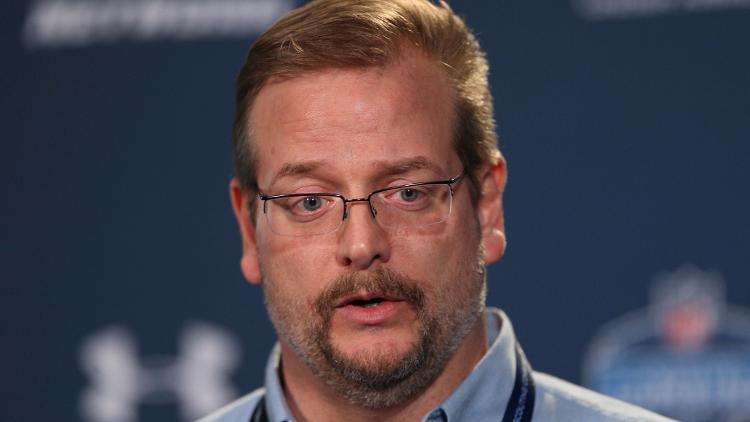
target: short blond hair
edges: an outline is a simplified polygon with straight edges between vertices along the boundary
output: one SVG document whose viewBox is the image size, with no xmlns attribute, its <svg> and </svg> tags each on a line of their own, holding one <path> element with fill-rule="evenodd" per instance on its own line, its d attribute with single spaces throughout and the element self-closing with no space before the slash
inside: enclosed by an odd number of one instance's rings
<svg viewBox="0 0 750 422">
<path fill-rule="evenodd" d="M 461 18 L 456 15 L 444 0 L 436 4 L 426 0 L 315 0 L 287 14 L 261 35 L 251 47 L 236 82 L 236 103 L 233 132 L 233 154 L 235 173 L 243 189 L 257 190 L 249 117 L 253 102 L 265 83 L 272 79 L 285 79 L 328 67 L 355 67 L 384 66 L 397 57 L 404 43 L 412 44 L 443 65 L 451 82 L 454 93 L 455 124 L 454 147 L 471 182 L 473 199 L 476 200 L 478 183 L 472 171 L 482 163 L 496 164 L 499 159 L 492 100 L 487 78 L 488 74 L 487 60 L 476 39 Z"/>
</svg>

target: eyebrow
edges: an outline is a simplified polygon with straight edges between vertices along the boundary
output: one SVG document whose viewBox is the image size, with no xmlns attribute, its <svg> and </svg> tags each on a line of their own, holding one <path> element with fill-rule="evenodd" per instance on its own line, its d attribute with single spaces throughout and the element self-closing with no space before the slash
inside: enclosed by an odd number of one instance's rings
<svg viewBox="0 0 750 422">
<path fill-rule="evenodd" d="M 376 165 L 383 168 L 383 172 L 387 174 L 397 175 L 406 173 L 410 171 L 426 169 L 431 170 L 439 174 L 443 174 L 443 169 L 435 163 L 423 156 L 416 156 L 393 161 L 388 161 L 378 162 Z"/>
<path fill-rule="evenodd" d="M 379 161 L 375 162 L 375 166 L 381 168 L 380 173 L 392 175 L 399 175 L 416 170 L 429 169 L 439 174 L 443 174 L 443 170 L 435 163 L 423 156 L 417 156 L 400 159 L 395 161 Z M 309 174 L 320 168 L 327 167 L 326 162 L 322 160 L 307 161 L 288 163 L 284 163 L 280 169 L 273 177 L 271 181 L 271 185 L 281 178 Z"/>
<path fill-rule="evenodd" d="M 324 161 L 320 160 L 315 161 L 308 161 L 292 163 L 284 163 L 279 171 L 273 176 L 271 184 L 272 184 L 279 179 L 285 177 L 308 174 L 319 168 L 324 166 Z"/>
</svg>

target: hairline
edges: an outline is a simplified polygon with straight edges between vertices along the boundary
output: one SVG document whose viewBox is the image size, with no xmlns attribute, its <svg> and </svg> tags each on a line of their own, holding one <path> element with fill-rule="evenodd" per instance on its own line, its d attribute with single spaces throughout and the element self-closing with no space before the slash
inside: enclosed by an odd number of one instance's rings
<svg viewBox="0 0 750 422">
<path fill-rule="evenodd" d="M 243 143 L 244 160 L 250 168 L 257 169 L 257 155 L 253 140 L 253 132 L 251 123 L 252 113 L 258 97 L 263 89 L 270 85 L 281 83 L 310 75 L 318 74 L 332 70 L 377 70 L 381 71 L 390 66 L 395 65 L 409 53 L 416 52 L 424 59 L 437 66 L 441 71 L 450 90 L 451 114 L 451 146 L 463 165 L 464 161 L 460 154 L 461 142 L 459 131 L 461 123 L 459 116 L 459 97 L 456 85 L 448 71 L 451 66 L 440 60 L 431 52 L 418 44 L 410 45 L 413 41 L 410 36 L 403 36 L 403 39 L 395 43 L 395 46 L 382 63 L 357 64 L 324 64 L 311 68 L 295 68 L 270 76 L 254 89 L 243 99 L 244 109 L 240 117 L 241 123 L 238 141 Z M 235 174 L 240 183 L 240 187 L 247 192 L 258 192 L 257 179 L 257 174 L 244 176 Z M 470 169 L 464 169 L 472 182 L 471 186 L 475 184 L 474 176 L 470 174 Z M 246 183 L 250 178 L 254 183 Z"/>
</svg>

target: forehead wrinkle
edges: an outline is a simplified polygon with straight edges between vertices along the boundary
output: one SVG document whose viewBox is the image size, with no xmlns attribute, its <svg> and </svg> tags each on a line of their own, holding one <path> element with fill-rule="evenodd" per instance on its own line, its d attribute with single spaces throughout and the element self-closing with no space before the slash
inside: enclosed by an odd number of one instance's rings
<svg viewBox="0 0 750 422">
<path fill-rule="evenodd" d="M 385 173 L 392 175 L 404 174 L 410 171 L 426 169 L 434 171 L 434 172 L 442 175 L 444 171 L 440 166 L 427 158 L 423 156 L 416 156 L 414 157 L 409 157 L 392 161 L 380 161 L 373 164 L 376 166 L 382 168 Z"/>
</svg>

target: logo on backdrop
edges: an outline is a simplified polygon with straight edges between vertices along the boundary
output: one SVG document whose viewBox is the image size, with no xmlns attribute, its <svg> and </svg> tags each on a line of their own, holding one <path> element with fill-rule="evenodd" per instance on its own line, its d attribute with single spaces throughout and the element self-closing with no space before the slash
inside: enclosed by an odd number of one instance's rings
<svg viewBox="0 0 750 422">
<path fill-rule="evenodd" d="M 726 304 L 723 278 L 719 273 L 703 271 L 687 264 L 674 272 L 658 276 L 653 284 L 649 308 L 636 311 L 606 325 L 594 339 L 584 362 L 584 382 L 592 389 L 634 403 L 680 420 L 693 422 L 750 420 L 750 310 Z"/>
<path fill-rule="evenodd" d="M 585 19 L 595 21 L 608 19 L 639 18 L 646 18 L 656 16 L 679 13 L 688 13 L 736 9 L 750 8 L 750 0 L 571 0 L 572 9 Z"/>
<path fill-rule="evenodd" d="M 101 43 L 110 43 L 123 40 L 148 41 L 168 39 L 185 40 L 243 37 L 261 32 L 295 5 L 291 0 L 37 0 L 31 4 L 24 26 L 23 38 L 27 48 L 78 47 Z"/>
<path fill-rule="evenodd" d="M 124 327 L 113 326 L 93 334 L 84 340 L 80 352 L 80 363 L 89 380 L 80 397 L 80 411 L 83 419 L 92 422 L 129 422 L 138 420 L 138 405 L 145 404 L 177 403 L 182 419 L 192 420 L 205 415 L 236 398 L 237 394 L 230 380 L 231 375 L 240 362 L 241 352 L 235 337 L 220 327 L 202 322 L 189 323 L 182 331 L 179 340 L 179 354 L 175 356 L 160 356 L 140 357 L 135 336 Z"/>
</svg>

